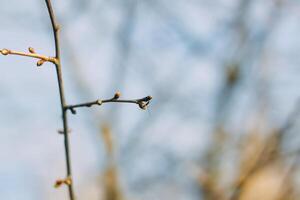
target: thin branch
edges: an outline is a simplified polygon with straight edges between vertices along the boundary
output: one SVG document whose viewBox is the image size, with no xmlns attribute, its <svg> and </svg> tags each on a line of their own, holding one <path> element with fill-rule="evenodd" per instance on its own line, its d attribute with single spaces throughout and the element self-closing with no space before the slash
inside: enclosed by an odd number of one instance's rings
<svg viewBox="0 0 300 200">
<path fill-rule="evenodd" d="M 37 54 L 33 48 L 29 47 L 28 52 L 21 52 L 4 49 L 0 50 L 0 54 L 5 55 L 15 55 L 35 58 L 40 59 L 37 63 L 37 66 L 41 66 L 45 62 L 50 62 L 55 65 L 58 83 L 61 107 L 63 126 L 63 130 L 59 130 L 58 132 L 64 135 L 64 142 L 66 161 L 66 172 L 67 170 L 66 178 L 57 180 L 54 187 L 58 187 L 64 184 L 68 186 L 69 196 L 70 200 L 75 200 L 75 196 L 73 191 L 73 182 L 71 168 L 71 164 L 69 139 L 68 118 L 67 120 L 68 109 L 74 114 L 76 113 L 75 108 L 84 107 L 90 107 L 94 105 L 101 105 L 104 103 L 108 103 L 112 102 L 119 103 L 132 103 L 137 104 L 142 109 L 146 109 L 152 98 L 153 97 L 149 96 L 140 99 L 128 100 L 119 100 L 120 94 L 119 92 L 115 93 L 114 97 L 110 99 L 102 100 L 98 100 L 91 102 L 73 105 L 69 105 L 66 103 L 62 75 L 60 55 L 59 30 L 60 28 L 56 20 L 51 3 L 51 0 L 45 0 L 45 1 L 51 22 L 54 39 L 55 45 L 55 57 L 50 57 L 39 54 Z"/>
<path fill-rule="evenodd" d="M 64 144 L 65 148 L 66 161 L 67 177 L 71 180 L 69 185 L 67 183 L 69 194 L 69 196 L 70 200 L 75 200 L 75 196 L 73 190 L 73 183 L 72 179 L 71 162 L 69 144 L 68 127 L 67 112 L 67 108 L 66 110 L 67 105 L 65 99 L 63 83 L 62 76 L 61 68 L 60 55 L 59 31 L 59 26 L 56 20 L 51 3 L 51 0 L 45 0 L 47 7 L 49 15 L 51 21 L 52 29 L 54 37 L 55 45 L 55 51 L 56 55 L 55 57 L 57 62 L 54 63 L 56 67 L 57 78 L 58 80 L 59 91 L 61 106 L 63 125 Z"/>
<path fill-rule="evenodd" d="M 76 112 L 75 108 L 86 107 L 90 107 L 96 105 L 100 106 L 101 105 L 104 103 L 128 103 L 137 104 L 140 108 L 145 110 L 149 104 L 152 98 L 151 96 L 147 96 L 143 98 L 130 100 L 118 99 L 120 98 L 120 94 L 118 91 L 114 96 L 113 98 L 103 100 L 99 99 L 98 99 L 94 101 L 83 103 L 71 105 L 69 105 L 64 109 L 69 110 L 73 113 L 71 114 L 76 114 Z"/>
<path fill-rule="evenodd" d="M 6 56 L 7 55 L 15 55 L 29 57 L 41 59 L 37 62 L 37 66 L 41 66 L 44 62 L 51 62 L 55 64 L 59 61 L 56 58 L 52 57 L 45 56 L 40 54 L 37 54 L 33 48 L 31 47 L 28 48 L 29 52 L 30 53 L 25 52 L 13 51 L 14 50 L 4 49 L 0 50 L 0 52 L 1 54 Z"/>
</svg>

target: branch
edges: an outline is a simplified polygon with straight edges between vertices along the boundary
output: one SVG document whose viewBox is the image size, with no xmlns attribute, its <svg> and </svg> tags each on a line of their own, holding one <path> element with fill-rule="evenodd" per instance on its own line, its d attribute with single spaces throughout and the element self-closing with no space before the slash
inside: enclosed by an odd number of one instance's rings
<svg viewBox="0 0 300 200">
<path fill-rule="evenodd" d="M 100 106 L 101 105 L 104 103 L 128 103 L 137 104 L 141 109 L 145 110 L 149 104 L 152 98 L 151 96 L 147 96 L 143 98 L 130 100 L 119 99 L 121 95 L 120 92 L 116 92 L 113 98 L 103 100 L 99 99 L 95 100 L 95 101 L 83 103 L 79 104 L 69 105 L 65 107 L 66 110 L 70 110 L 72 114 L 76 114 L 76 112 L 75 108 L 86 107 L 90 107 L 96 105 Z"/>
<path fill-rule="evenodd" d="M 60 99 L 62 115 L 63 129 L 64 141 L 65 153 L 66 165 L 67 177 L 68 177 L 72 180 L 71 160 L 69 143 L 68 124 L 66 105 L 67 105 L 66 102 L 64 92 L 64 88 L 62 74 L 60 58 L 60 53 L 59 32 L 59 26 L 57 22 L 56 21 L 55 15 L 52 7 L 51 0 L 45 0 L 45 1 L 51 22 L 54 40 L 55 46 L 55 56 L 56 62 L 54 63 L 56 68 L 57 79 L 58 83 Z M 69 195 L 70 200 L 75 200 L 75 198 L 73 186 L 73 181 L 71 181 L 68 185 L 67 183 Z"/>
<path fill-rule="evenodd" d="M 63 82 L 61 65 L 60 52 L 59 32 L 60 28 L 56 20 L 52 6 L 51 0 L 45 0 L 47 7 L 48 12 L 51 22 L 54 39 L 55 47 L 55 57 L 50 57 L 39 54 L 37 54 L 33 48 L 29 46 L 28 51 L 30 52 L 21 52 L 5 49 L 0 50 L 0 54 L 5 56 L 10 55 L 15 55 L 34 58 L 39 59 L 36 66 L 40 66 L 46 62 L 52 62 L 55 66 L 59 91 L 60 100 L 61 108 L 62 115 L 63 129 L 58 131 L 59 133 L 63 134 L 64 138 L 64 143 L 66 166 L 67 178 L 57 180 L 54 187 L 58 187 L 65 183 L 68 187 L 69 196 L 70 200 L 75 200 L 71 167 L 70 149 L 69 140 L 69 135 L 70 129 L 68 129 L 68 109 L 74 114 L 76 114 L 75 108 L 82 107 L 90 107 L 94 105 L 101 105 L 104 103 L 114 102 L 117 103 L 133 103 L 138 105 L 142 109 L 146 109 L 152 98 L 153 97 L 149 96 L 140 99 L 128 100 L 119 100 L 120 94 L 119 92 L 115 93 L 114 97 L 110 99 L 102 100 L 99 99 L 95 101 L 80 104 L 72 105 L 68 105 L 65 99 L 64 86 Z"/>
<path fill-rule="evenodd" d="M 57 58 L 45 56 L 40 54 L 37 54 L 33 48 L 31 47 L 28 48 L 29 53 L 25 52 L 13 51 L 14 50 L 4 49 L 0 50 L 0 52 L 1 54 L 6 56 L 9 55 L 16 55 L 20 56 L 36 58 L 41 59 L 37 62 L 37 66 L 41 66 L 44 62 L 52 62 L 53 64 L 57 64 L 58 62 Z"/>
</svg>

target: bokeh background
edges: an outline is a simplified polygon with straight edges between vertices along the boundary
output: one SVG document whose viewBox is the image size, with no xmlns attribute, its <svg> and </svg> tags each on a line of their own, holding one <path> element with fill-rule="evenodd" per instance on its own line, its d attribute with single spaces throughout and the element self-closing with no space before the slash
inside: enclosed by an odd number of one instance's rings
<svg viewBox="0 0 300 200">
<path fill-rule="evenodd" d="M 299 135 L 300 95 L 300 2 L 296 0 L 113 0 L 67 0 L 63 1 L 53 0 L 53 5 L 61 26 L 61 40 L 63 72 L 67 102 L 71 104 L 103 98 L 111 98 L 116 91 L 121 91 L 123 98 L 139 98 L 152 94 L 153 100 L 146 111 L 142 111 L 135 105 L 107 104 L 100 107 L 81 108 L 76 115 L 70 116 L 72 161 L 76 196 L 80 199 L 99 200 L 236 200 L 299 200 L 299 153 L 300 139 Z M 54 181 L 65 176 L 65 161 L 63 139 L 56 131 L 62 127 L 59 98 L 55 70 L 52 64 L 47 63 L 37 69 L 35 59 L 13 56 L 0 56 L 0 198 L 8 200 L 63 200 L 68 199 L 66 186 L 54 190 Z M 37 53 L 53 56 L 54 46 L 50 22 L 44 0 L 0 0 L 0 48 L 24 51 L 33 46 Z"/>
</svg>

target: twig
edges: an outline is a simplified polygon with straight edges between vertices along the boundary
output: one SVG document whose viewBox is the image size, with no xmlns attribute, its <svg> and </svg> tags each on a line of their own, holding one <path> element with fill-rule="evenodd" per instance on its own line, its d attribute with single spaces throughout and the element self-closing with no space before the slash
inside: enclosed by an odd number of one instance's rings
<svg viewBox="0 0 300 200">
<path fill-rule="evenodd" d="M 114 96 L 113 98 L 103 100 L 99 99 L 98 99 L 94 101 L 83 103 L 78 104 L 70 105 L 67 106 L 66 109 L 71 111 L 73 113 L 71 114 L 76 114 L 76 112 L 75 108 L 86 107 L 90 107 L 96 105 L 100 106 L 101 105 L 105 103 L 128 103 L 137 104 L 140 108 L 145 110 L 149 104 L 152 98 L 153 97 L 149 96 L 139 99 L 127 100 L 119 99 L 120 95 L 120 94 L 118 91 Z"/>
<path fill-rule="evenodd" d="M 68 120 L 67 115 L 69 110 L 74 114 L 76 114 L 75 108 L 84 107 L 90 107 L 94 105 L 101 105 L 104 103 L 132 103 L 137 104 L 142 109 L 146 109 L 152 98 L 153 97 L 149 96 L 139 99 L 127 100 L 123 100 L 119 99 L 121 94 L 119 92 L 115 93 L 114 97 L 110 99 L 102 100 L 99 99 L 95 101 L 78 104 L 73 105 L 69 105 L 66 103 L 62 75 L 60 55 L 59 28 L 60 29 L 55 17 L 51 3 L 51 0 L 45 0 L 45 1 L 51 22 L 54 39 L 55 45 L 55 57 L 50 57 L 39 54 L 37 54 L 33 48 L 29 46 L 28 53 L 15 51 L 7 49 L 0 50 L 0 54 L 5 56 L 10 55 L 15 55 L 28 57 L 35 58 L 39 59 L 36 66 L 41 66 L 45 62 L 50 62 L 55 65 L 58 83 L 60 100 L 62 116 L 63 126 L 63 130 L 58 130 L 59 133 L 64 135 L 64 144 L 66 160 L 66 168 L 67 174 L 65 179 L 60 179 L 56 181 L 55 186 L 56 188 L 64 184 L 68 186 L 69 196 L 70 200 L 75 200 L 75 197 L 73 187 L 73 181 L 72 177 L 70 152 L 69 137 L 70 130 L 68 127 Z"/>
<path fill-rule="evenodd" d="M 28 48 L 29 52 L 30 53 L 15 51 L 7 49 L 4 49 L 0 50 L 0 52 L 1 54 L 6 56 L 7 55 L 15 55 L 29 57 L 41 59 L 37 62 L 37 66 L 41 66 L 44 62 L 51 62 L 55 64 L 59 61 L 56 58 L 52 57 L 45 56 L 40 54 L 37 54 L 33 48 L 31 47 Z"/>
<path fill-rule="evenodd" d="M 56 61 L 55 63 L 58 82 L 60 98 L 62 115 L 63 124 L 63 128 L 64 142 L 66 159 L 67 177 L 68 177 L 72 180 L 71 162 L 69 144 L 68 127 L 67 112 L 67 108 L 66 110 L 67 105 L 65 99 L 63 83 L 62 76 L 61 68 L 60 53 L 59 32 L 59 26 L 56 20 L 51 3 L 51 0 L 45 0 L 47 7 L 49 15 L 51 21 L 52 29 L 54 37 L 55 45 L 55 54 Z M 73 190 L 73 182 L 70 182 L 70 184 L 67 184 L 69 193 L 70 200 L 74 200 L 75 198 Z"/>
</svg>

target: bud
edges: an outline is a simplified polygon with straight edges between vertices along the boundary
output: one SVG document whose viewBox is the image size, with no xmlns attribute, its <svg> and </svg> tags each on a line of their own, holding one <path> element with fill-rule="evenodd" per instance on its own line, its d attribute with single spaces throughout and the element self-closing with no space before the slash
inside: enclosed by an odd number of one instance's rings
<svg viewBox="0 0 300 200">
<path fill-rule="evenodd" d="M 7 49 L 3 49 L 2 51 L 1 49 L 1 54 L 3 55 L 7 55 L 11 52 Z"/>
<path fill-rule="evenodd" d="M 64 182 L 64 180 L 57 180 L 54 185 L 55 188 L 57 188 L 61 186 Z"/>
<path fill-rule="evenodd" d="M 98 99 L 100 100 L 96 100 L 98 101 L 96 102 L 98 105 L 102 105 L 102 100 Z"/>
<path fill-rule="evenodd" d="M 140 100 L 142 101 L 146 101 L 146 102 L 151 100 L 152 98 L 152 96 L 146 96 L 148 97 L 144 97 L 144 98 Z"/>
<path fill-rule="evenodd" d="M 65 179 L 64 183 L 67 185 L 71 185 L 72 184 L 72 180 L 69 176 L 67 179 Z"/>
<path fill-rule="evenodd" d="M 122 94 L 118 91 L 119 92 L 116 92 L 113 98 L 114 99 L 119 99 L 121 95 Z"/>
<path fill-rule="evenodd" d="M 61 186 L 62 184 L 71 185 L 72 183 L 72 179 L 69 177 L 65 178 L 67 179 L 60 179 L 55 182 L 54 187 L 57 188 Z"/>
<path fill-rule="evenodd" d="M 28 49 L 30 53 L 35 53 L 35 52 L 34 48 L 30 47 Z"/>
<path fill-rule="evenodd" d="M 138 104 L 141 109 L 146 110 L 148 103 L 140 102 Z"/>
<path fill-rule="evenodd" d="M 38 68 L 39 67 L 44 64 L 45 60 L 41 60 L 43 59 L 39 60 L 37 63 Z"/>
</svg>

